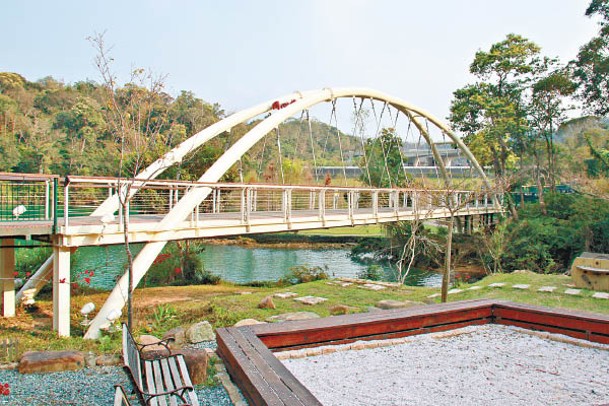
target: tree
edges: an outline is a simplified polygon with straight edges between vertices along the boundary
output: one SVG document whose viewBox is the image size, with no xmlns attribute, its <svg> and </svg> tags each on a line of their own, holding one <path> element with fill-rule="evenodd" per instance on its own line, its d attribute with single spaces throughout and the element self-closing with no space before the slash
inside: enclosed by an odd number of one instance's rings
<svg viewBox="0 0 609 406">
<path fill-rule="evenodd" d="M 538 61 L 540 49 L 536 44 L 521 36 L 509 33 L 505 40 L 492 45 L 489 51 L 477 51 L 469 71 L 478 79 L 477 83 L 465 87 L 454 92 L 454 99 L 451 103 L 451 111 L 450 120 L 454 128 L 466 134 L 466 141 L 477 140 L 479 150 L 481 138 L 488 149 L 487 156 L 491 157 L 495 172 L 502 184 L 507 180 L 507 171 L 519 151 L 517 147 L 528 127 L 522 96 Z M 512 202 L 508 198 L 508 207 L 513 217 L 517 219 L 517 213 Z"/>
<path fill-rule="evenodd" d="M 609 0 L 592 0 L 584 14 L 589 17 L 598 16 L 602 18 L 598 35 L 581 47 L 576 59 L 572 62 L 574 78 L 579 87 L 578 95 L 580 99 L 584 101 L 584 108 L 589 112 L 601 116 L 605 116 L 609 114 Z"/>
<path fill-rule="evenodd" d="M 367 184 L 374 187 L 383 188 L 401 187 L 406 186 L 407 178 L 403 168 L 403 159 L 401 154 L 402 140 L 396 133 L 394 128 L 383 128 L 377 138 L 368 139 L 365 144 L 365 158 L 361 159 L 359 165 L 362 169 L 362 181 Z"/>
<path fill-rule="evenodd" d="M 134 289 L 133 282 L 133 256 L 130 248 L 129 235 L 129 205 L 136 187 L 128 178 L 135 178 L 150 158 L 149 154 L 160 141 L 160 135 L 166 122 L 163 112 L 159 108 L 159 101 L 166 96 L 162 92 L 164 85 L 164 76 L 157 77 L 142 69 L 136 69 L 132 71 L 130 81 L 122 88 L 118 87 L 118 80 L 111 68 L 112 61 L 105 43 L 103 34 L 97 34 L 89 39 L 96 52 L 95 64 L 102 78 L 103 99 L 107 107 L 104 111 L 109 128 L 112 133 L 119 152 L 119 162 L 116 175 L 118 179 L 117 194 L 123 218 L 123 231 L 127 261 L 128 283 L 127 301 L 128 313 L 128 326 L 131 331 L 133 327 L 133 312 L 132 293 Z"/>
<path fill-rule="evenodd" d="M 557 174 L 556 157 L 556 150 L 554 139 L 557 130 L 564 119 L 567 108 L 564 104 L 564 98 L 571 95 L 575 90 L 575 85 L 571 80 L 566 70 L 559 66 L 557 59 L 544 58 L 537 66 L 534 81 L 531 87 L 528 108 L 529 130 L 522 148 L 533 156 L 535 165 L 534 178 L 537 185 L 539 200 L 542 212 L 545 212 L 544 189 L 542 182 L 542 154 L 545 149 L 545 171 L 551 191 L 555 191 Z"/>
</svg>

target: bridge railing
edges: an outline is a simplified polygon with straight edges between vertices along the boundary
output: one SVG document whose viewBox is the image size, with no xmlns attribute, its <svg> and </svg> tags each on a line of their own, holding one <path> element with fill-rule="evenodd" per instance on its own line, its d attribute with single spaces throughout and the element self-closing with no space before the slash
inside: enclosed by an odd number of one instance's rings
<svg viewBox="0 0 609 406">
<path fill-rule="evenodd" d="M 66 180 L 59 199 L 62 214 L 66 213 L 64 225 L 69 224 L 69 218 L 91 214 L 105 199 L 118 193 L 126 194 L 126 187 L 132 192 L 125 214 L 121 208 L 115 213 L 118 217 L 117 221 L 122 222 L 126 216 L 137 215 L 159 220 L 175 206 L 185 194 L 194 188 L 208 189 L 209 195 L 191 212 L 190 219 L 197 225 L 202 215 L 212 216 L 221 214 L 225 217 L 238 219 L 246 224 L 258 216 L 283 218 L 288 223 L 296 211 L 299 216 L 313 216 L 322 220 L 333 214 L 340 213 L 352 216 L 365 213 L 375 215 L 394 212 L 413 211 L 422 212 L 450 207 L 465 210 L 472 208 L 494 207 L 495 201 L 492 194 L 465 190 L 393 189 L 305 186 L 256 184 L 210 183 L 176 181 L 125 179 L 69 176 Z"/>
<path fill-rule="evenodd" d="M 57 208 L 56 204 L 57 200 L 56 196 L 58 189 L 58 176 L 54 175 L 30 174 L 4 173 L 0 173 L 0 221 L 4 222 L 23 221 L 54 220 L 56 216 Z"/>
</svg>

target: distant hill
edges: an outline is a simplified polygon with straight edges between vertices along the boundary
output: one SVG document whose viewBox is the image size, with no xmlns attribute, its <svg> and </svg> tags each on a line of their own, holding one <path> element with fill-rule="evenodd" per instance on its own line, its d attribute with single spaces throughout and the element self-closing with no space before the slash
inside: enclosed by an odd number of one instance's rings
<svg viewBox="0 0 609 406">
<path fill-rule="evenodd" d="M 601 118 L 593 116 L 587 116 L 570 120 L 563 123 L 558 130 L 555 136 L 555 141 L 559 143 L 566 143 L 570 140 L 577 145 L 580 145 L 584 143 L 584 135 L 587 133 L 597 131 L 605 131 L 609 130 L 609 118 Z"/>
</svg>

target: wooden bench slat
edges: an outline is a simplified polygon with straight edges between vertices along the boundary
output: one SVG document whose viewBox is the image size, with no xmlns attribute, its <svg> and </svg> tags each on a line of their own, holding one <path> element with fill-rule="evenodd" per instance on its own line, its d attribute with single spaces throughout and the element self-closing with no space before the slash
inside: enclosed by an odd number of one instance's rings
<svg viewBox="0 0 609 406">
<path fill-rule="evenodd" d="M 247 356 L 253 364 L 257 371 L 263 378 L 267 382 L 267 386 L 272 388 L 283 404 L 298 405 L 307 406 L 287 387 L 283 385 L 282 380 L 272 368 L 270 368 L 266 361 L 243 335 L 242 331 L 238 329 L 230 330 L 230 333 L 240 347 L 246 349 Z"/>
<path fill-rule="evenodd" d="M 151 392 L 154 393 L 155 391 L 154 373 L 153 372 L 152 364 L 148 362 L 147 361 L 144 365 L 146 381 L 147 388 L 147 392 Z M 158 397 L 153 397 L 155 398 L 150 399 L 149 404 L 152 406 L 158 406 Z"/>
<path fill-rule="evenodd" d="M 140 402 L 155 406 L 167 406 L 167 402 L 172 406 L 178 406 L 190 401 L 191 406 L 199 406 L 198 398 L 192 384 L 183 355 L 171 355 L 151 360 L 142 360 L 140 354 L 140 347 L 133 338 L 126 325 L 123 325 L 123 349 L 124 366 L 128 373 L 137 392 Z M 114 395 L 118 397 L 119 393 Z"/>
<path fill-rule="evenodd" d="M 174 390 L 182 386 L 178 375 L 176 376 L 172 376 L 168 363 L 169 363 L 167 358 L 160 359 L 160 364 L 162 371 L 162 376 L 164 380 L 166 391 Z M 177 406 L 176 396 L 169 396 L 169 402 L 171 406 Z M 174 384 L 174 379 L 176 381 Z"/>
<path fill-rule="evenodd" d="M 154 380 L 155 388 L 150 392 L 157 393 L 161 393 L 167 391 L 163 384 L 164 382 L 162 376 L 160 361 L 158 360 L 151 361 L 153 369 L 154 375 Z M 167 406 L 167 404 L 165 396 L 158 396 L 157 398 L 160 406 Z"/>
<path fill-rule="evenodd" d="M 177 355 L 173 361 L 177 362 L 179 371 L 180 370 L 181 374 L 176 374 L 173 376 L 180 376 L 183 382 L 183 386 L 193 386 L 191 380 L 187 367 L 185 359 L 182 355 Z M 199 406 L 198 398 L 195 391 L 188 391 L 188 398 L 190 399 L 190 403 L 194 406 Z"/>
<path fill-rule="evenodd" d="M 269 367 L 278 374 L 280 380 L 298 399 L 303 404 L 307 406 L 322 406 L 321 402 L 304 386 L 298 380 L 285 366 L 282 362 L 277 359 L 272 353 L 260 340 L 252 330 L 248 327 L 244 327 L 239 329 L 243 336 Z"/>
<path fill-rule="evenodd" d="M 249 402 L 255 406 L 262 406 L 266 405 L 275 406 L 282 406 L 284 405 L 275 393 L 269 388 L 267 383 L 253 366 L 233 337 L 226 328 L 219 328 L 216 333 L 219 354 L 224 361 L 226 366 L 234 381 L 238 382 L 243 393 Z"/>
</svg>

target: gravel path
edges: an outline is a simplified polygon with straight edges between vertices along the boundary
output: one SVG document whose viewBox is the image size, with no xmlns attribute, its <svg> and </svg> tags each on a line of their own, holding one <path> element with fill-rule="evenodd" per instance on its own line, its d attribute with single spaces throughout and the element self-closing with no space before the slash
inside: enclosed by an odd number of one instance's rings
<svg viewBox="0 0 609 406">
<path fill-rule="evenodd" d="M 429 334 L 412 337 L 408 343 L 387 347 L 342 351 L 312 357 L 289 359 L 281 362 L 326 406 L 339 405 L 373 405 L 378 406 L 401 405 L 524 405 L 597 405 L 609 403 L 609 346 L 603 349 L 585 347 L 542 338 L 512 327 L 489 325 L 478 327 L 471 327 L 451 332 L 456 334 Z"/>
<path fill-rule="evenodd" d="M 127 376 L 121 367 L 97 367 L 95 368 L 86 368 L 80 371 L 42 374 L 21 374 L 16 371 L 0 371 L 0 384 L 9 383 L 11 393 L 8 397 L 0 395 L 0 405 L 97 405 L 113 405 L 114 385 L 120 383 L 129 391 L 131 387 Z M 203 387 L 197 390 L 198 397 L 201 405 L 212 406 L 233 406 L 223 386 L 219 385 L 212 387 Z"/>
</svg>

